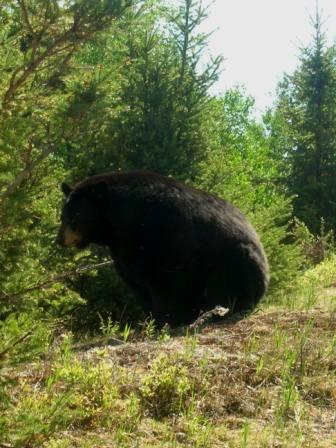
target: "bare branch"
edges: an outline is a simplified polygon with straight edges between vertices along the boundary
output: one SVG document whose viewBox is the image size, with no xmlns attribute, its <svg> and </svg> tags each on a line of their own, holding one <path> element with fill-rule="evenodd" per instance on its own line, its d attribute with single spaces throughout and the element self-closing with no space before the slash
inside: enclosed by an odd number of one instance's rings
<svg viewBox="0 0 336 448">
<path fill-rule="evenodd" d="M 37 159 L 27 164 L 23 170 L 18 174 L 14 180 L 0 196 L 0 199 L 5 199 L 12 194 L 15 190 L 21 186 L 23 182 L 27 179 L 33 170 L 45 159 L 52 153 L 57 149 L 52 143 L 50 146 L 44 149 Z"/>
<path fill-rule="evenodd" d="M 15 69 L 12 75 L 7 89 L 4 94 L 2 102 L 2 111 L 7 110 L 17 91 L 38 68 L 44 64 L 45 60 L 68 50 L 72 54 L 77 47 L 86 41 L 95 33 L 106 28 L 114 16 L 110 13 L 104 16 L 98 17 L 93 19 L 84 9 L 78 9 L 72 17 L 72 23 L 69 24 L 67 29 L 54 36 L 55 30 L 53 25 L 64 25 L 63 20 L 66 16 L 70 20 L 69 11 L 64 11 L 64 15 L 57 18 L 49 17 L 49 7 L 47 4 L 43 20 L 38 31 L 34 31 L 30 23 L 27 8 L 24 0 L 18 0 L 23 16 L 23 22 L 32 34 L 31 51 L 29 59 Z M 44 36 L 52 38 L 51 44 L 44 51 L 41 47 L 41 43 Z M 123 12 L 120 9 L 119 13 Z"/>
<path fill-rule="evenodd" d="M 23 335 L 18 338 L 13 342 L 4 350 L 0 352 L 0 360 L 4 358 L 7 353 L 11 351 L 14 347 L 25 340 L 33 334 L 33 332 L 34 328 L 28 331 Z"/>
<path fill-rule="evenodd" d="M 229 312 L 229 309 L 221 306 L 216 306 L 216 307 L 210 310 L 205 312 L 198 317 L 192 324 L 190 324 L 188 328 L 191 330 L 197 331 L 198 330 L 202 327 L 208 324 L 213 320 L 220 320 L 224 318 Z"/>
<path fill-rule="evenodd" d="M 28 13 L 25 0 L 18 0 L 18 2 L 20 6 L 21 9 L 24 22 L 30 33 L 34 33 L 32 26 L 31 26 Z"/>
<path fill-rule="evenodd" d="M 61 280 L 82 274 L 82 273 L 96 269 L 100 269 L 101 268 L 109 265 L 113 265 L 113 260 L 108 260 L 110 261 L 103 262 L 74 269 L 54 277 L 44 282 L 42 282 L 37 285 L 17 292 L 12 294 L 7 294 L 3 292 L 1 296 L 0 295 L 0 300 L 6 300 L 11 301 L 28 293 L 45 288 L 52 286 Z"/>
</svg>

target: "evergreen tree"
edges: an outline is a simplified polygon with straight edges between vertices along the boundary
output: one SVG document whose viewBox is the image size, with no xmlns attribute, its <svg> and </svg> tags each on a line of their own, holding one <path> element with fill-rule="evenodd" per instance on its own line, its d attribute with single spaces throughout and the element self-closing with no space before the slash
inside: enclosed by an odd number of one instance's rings
<svg viewBox="0 0 336 448">
<path fill-rule="evenodd" d="M 272 133 L 274 148 L 278 154 L 280 153 L 288 168 L 283 171 L 286 176 L 286 181 L 289 194 L 295 194 L 296 198 L 294 202 L 294 214 L 306 223 L 313 232 L 318 232 L 322 216 L 328 227 L 336 228 L 336 186 L 335 182 L 336 168 L 336 59 L 335 47 L 328 48 L 322 28 L 321 17 L 317 11 L 316 17 L 313 23 L 315 32 L 312 44 L 307 48 L 303 49 L 300 60 L 300 65 L 293 75 L 286 76 L 279 87 L 279 95 L 277 107 L 272 122 Z"/>
<path fill-rule="evenodd" d="M 28 296 L 30 300 L 10 299 L 12 293 L 32 287 L 49 272 L 65 268 L 58 261 L 54 246 L 55 228 L 58 220 L 60 199 L 59 184 L 65 175 L 63 165 L 57 154 L 66 130 L 64 112 L 71 94 L 68 88 L 78 76 L 77 69 L 73 64 L 74 56 L 83 45 L 108 28 L 124 11 L 129 1 L 117 0 L 69 0 L 65 1 L 35 0 L 10 0 L 0 2 L 0 211 L 0 257 L 2 268 L 0 272 L 0 287 L 2 298 L 0 305 L 0 318 L 12 310 L 22 307 L 28 309 L 37 302 L 37 297 L 43 297 L 44 306 L 48 301 L 41 291 L 35 291 Z M 66 299 L 55 284 L 55 297 Z"/>
<path fill-rule="evenodd" d="M 205 160 L 200 164 L 197 180 L 197 184 L 203 189 L 231 201 L 241 209 L 253 223 L 258 231 L 266 251 L 271 268 L 271 275 L 270 292 L 274 292 L 287 285 L 299 272 L 303 264 L 303 258 L 300 248 L 297 243 L 287 244 L 289 240 L 294 242 L 288 225 L 291 218 L 292 208 L 292 200 L 283 194 L 283 188 L 278 184 L 281 171 L 281 163 L 274 159 L 270 142 L 270 138 L 264 127 L 253 118 L 253 111 L 254 101 L 240 90 L 235 88 L 225 92 L 222 98 L 213 98 L 211 102 L 211 109 L 207 117 L 208 141 L 208 149 Z"/>
<path fill-rule="evenodd" d="M 209 101 L 208 89 L 217 79 L 221 58 L 212 59 L 205 67 L 201 67 L 202 52 L 208 37 L 199 33 L 197 27 L 207 15 L 198 1 L 181 0 L 178 8 L 167 8 L 161 0 L 151 2 L 144 2 L 141 9 L 137 6 L 130 10 L 119 27 L 116 39 L 110 35 L 106 36 L 106 51 L 95 60 L 96 50 L 91 47 L 84 50 L 82 57 L 86 62 L 93 61 L 96 68 L 85 86 L 80 86 L 82 93 L 93 86 L 100 97 L 91 109 L 84 104 L 82 117 L 77 114 L 78 132 L 70 133 L 63 156 L 76 178 L 106 170 L 148 169 L 165 174 L 172 174 L 180 178 L 191 178 L 195 173 L 198 161 L 203 157 L 206 147 L 206 139 L 202 119 Z M 103 84 L 99 73 L 101 65 L 105 72 Z M 95 133 L 90 132 L 95 127 Z"/>
</svg>

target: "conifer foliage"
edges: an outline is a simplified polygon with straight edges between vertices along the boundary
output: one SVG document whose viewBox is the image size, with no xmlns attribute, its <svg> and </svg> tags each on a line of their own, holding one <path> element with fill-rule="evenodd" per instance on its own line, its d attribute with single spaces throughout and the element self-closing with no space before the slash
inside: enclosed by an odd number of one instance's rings
<svg viewBox="0 0 336 448">
<path fill-rule="evenodd" d="M 326 41 L 321 16 L 318 11 L 313 21 L 314 33 L 312 43 L 301 51 L 300 64 L 293 75 L 286 75 L 283 81 L 280 85 L 278 102 L 275 117 L 275 125 L 273 129 L 277 148 L 286 167 L 286 182 L 289 193 L 297 196 L 294 202 L 294 213 L 298 218 L 306 223 L 313 232 L 320 232 L 321 218 L 325 219 L 328 228 L 335 228 L 336 222 L 336 186 L 335 182 L 336 168 L 336 50 L 334 46 L 328 47 Z"/>
</svg>

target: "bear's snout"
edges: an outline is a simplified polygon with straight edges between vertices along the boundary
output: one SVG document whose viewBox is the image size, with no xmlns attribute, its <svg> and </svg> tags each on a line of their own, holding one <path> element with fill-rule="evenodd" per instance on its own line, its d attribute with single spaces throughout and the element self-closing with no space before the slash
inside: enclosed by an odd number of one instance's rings
<svg viewBox="0 0 336 448">
<path fill-rule="evenodd" d="M 60 245 L 64 247 L 69 247 L 73 246 L 80 247 L 82 246 L 83 239 L 80 233 L 80 232 L 72 230 L 70 226 L 62 224 L 60 228 L 59 232 L 56 238 L 55 242 Z"/>
</svg>

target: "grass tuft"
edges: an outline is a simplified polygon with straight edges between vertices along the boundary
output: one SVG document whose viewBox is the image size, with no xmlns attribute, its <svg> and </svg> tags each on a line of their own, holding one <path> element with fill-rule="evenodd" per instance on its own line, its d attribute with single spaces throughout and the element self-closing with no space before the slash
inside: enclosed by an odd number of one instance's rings
<svg viewBox="0 0 336 448">
<path fill-rule="evenodd" d="M 17 322 L 12 316 L 8 321 L 8 332 L 2 323 L 4 355 L 1 360 L 0 389 L 0 446 L 65 448 L 72 447 L 188 447 L 205 448 L 278 447 L 327 448 L 335 446 L 336 434 L 335 418 L 336 396 L 336 293 L 331 274 L 336 262 L 332 259 L 309 272 L 280 304 L 262 306 L 258 312 L 239 322 L 228 321 L 206 327 L 199 333 L 172 337 L 167 328 L 157 332 L 153 321 L 146 321 L 138 332 L 128 326 L 121 327 L 110 319 L 101 322 L 102 340 L 83 345 L 74 344 L 73 334 L 63 332 L 52 339 L 50 330 L 43 332 L 46 324 L 34 323 L 35 329 L 26 337 L 29 330 L 28 320 Z M 12 347 L 13 341 L 20 341 Z"/>
</svg>

